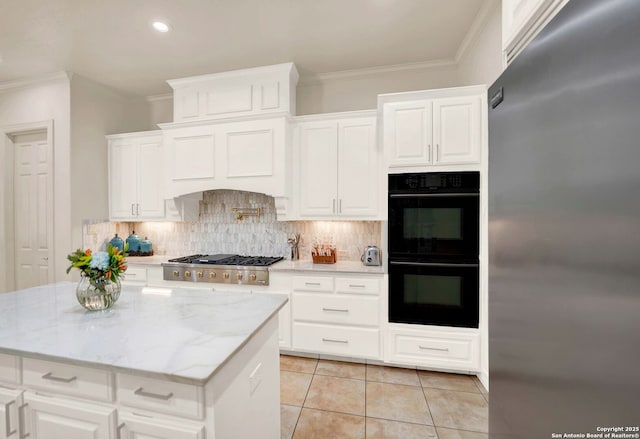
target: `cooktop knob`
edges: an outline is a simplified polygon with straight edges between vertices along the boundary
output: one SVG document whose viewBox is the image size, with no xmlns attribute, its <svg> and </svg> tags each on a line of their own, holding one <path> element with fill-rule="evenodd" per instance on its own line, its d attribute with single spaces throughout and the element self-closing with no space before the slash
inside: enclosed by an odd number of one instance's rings
<svg viewBox="0 0 640 439">
<path fill-rule="evenodd" d="M 210 274 L 209 272 L 209 277 L 210 279 L 214 279 L 216 278 L 216 274 L 215 272 L 211 272 Z"/>
<path fill-rule="evenodd" d="M 229 273 L 225 273 L 227 272 L 223 273 L 223 278 L 225 279 L 229 279 L 230 276 Z"/>
</svg>

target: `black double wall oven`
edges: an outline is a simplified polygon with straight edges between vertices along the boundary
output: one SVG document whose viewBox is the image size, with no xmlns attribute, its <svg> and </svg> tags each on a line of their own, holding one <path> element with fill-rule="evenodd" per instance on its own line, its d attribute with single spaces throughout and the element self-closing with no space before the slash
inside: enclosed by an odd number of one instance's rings
<svg viewBox="0 0 640 439">
<path fill-rule="evenodd" d="M 479 313 L 479 172 L 435 172 L 429 173 L 389 174 L 388 217 L 389 286 L 389 322 L 477 328 Z"/>
</svg>

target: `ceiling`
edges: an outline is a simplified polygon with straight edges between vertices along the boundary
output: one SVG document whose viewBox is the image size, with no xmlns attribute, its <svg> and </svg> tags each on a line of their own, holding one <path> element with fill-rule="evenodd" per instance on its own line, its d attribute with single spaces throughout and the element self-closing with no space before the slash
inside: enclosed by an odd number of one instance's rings
<svg viewBox="0 0 640 439">
<path fill-rule="evenodd" d="M 124 0 L 0 0 L 0 82 L 65 70 L 84 76 L 124 92 L 145 96 L 165 93 L 171 90 L 164 80 L 189 76 L 294 61 L 303 79 L 326 73 L 411 63 L 453 60 L 486 0 Z M 169 20 L 173 29 L 166 35 L 151 30 L 150 21 L 158 16 Z"/>
</svg>

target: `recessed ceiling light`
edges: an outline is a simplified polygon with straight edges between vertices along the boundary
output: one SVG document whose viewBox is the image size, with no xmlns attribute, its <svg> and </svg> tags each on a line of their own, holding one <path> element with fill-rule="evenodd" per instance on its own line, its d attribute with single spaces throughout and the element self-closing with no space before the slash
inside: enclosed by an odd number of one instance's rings
<svg viewBox="0 0 640 439">
<path fill-rule="evenodd" d="M 170 26 L 167 22 L 158 20 L 154 20 L 152 23 L 152 28 L 161 33 L 165 33 L 170 31 L 171 27 Z"/>
</svg>

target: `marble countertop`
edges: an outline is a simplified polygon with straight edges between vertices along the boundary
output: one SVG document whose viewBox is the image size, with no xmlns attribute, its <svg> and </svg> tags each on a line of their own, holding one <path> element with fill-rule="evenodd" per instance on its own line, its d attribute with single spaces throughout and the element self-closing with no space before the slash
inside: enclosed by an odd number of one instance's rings
<svg viewBox="0 0 640 439">
<path fill-rule="evenodd" d="M 120 299 L 110 310 L 93 312 L 86 311 L 78 303 L 75 296 L 76 283 L 62 282 L 0 295 L 0 353 L 5 353 L 106 368 L 113 370 L 156 375 L 175 381 L 202 384 L 209 380 L 223 364 L 249 340 L 288 300 L 285 295 L 234 293 L 188 288 L 148 288 L 123 285 Z"/>
<path fill-rule="evenodd" d="M 126 260 L 128 265 L 160 265 L 161 263 L 168 262 L 169 259 L 174 259 L 180 256 L 162 255 L 154 255 L 152 256 L 127 256 Z"/>
<path fill-rule="evenodd" d="M 338 273 L 342 272 L 347 273 L 363 273 L 384 274 L 384 266 L 365 266 L 359 261 L 339 261 L 334 264 L 315 264 L 310 260 L 300 260 L 298 261 L 284 260 L 270 266 L 269 267 L 269 272 L 282 271 L 306 271 L 321 272 Z"/>
</svg>

